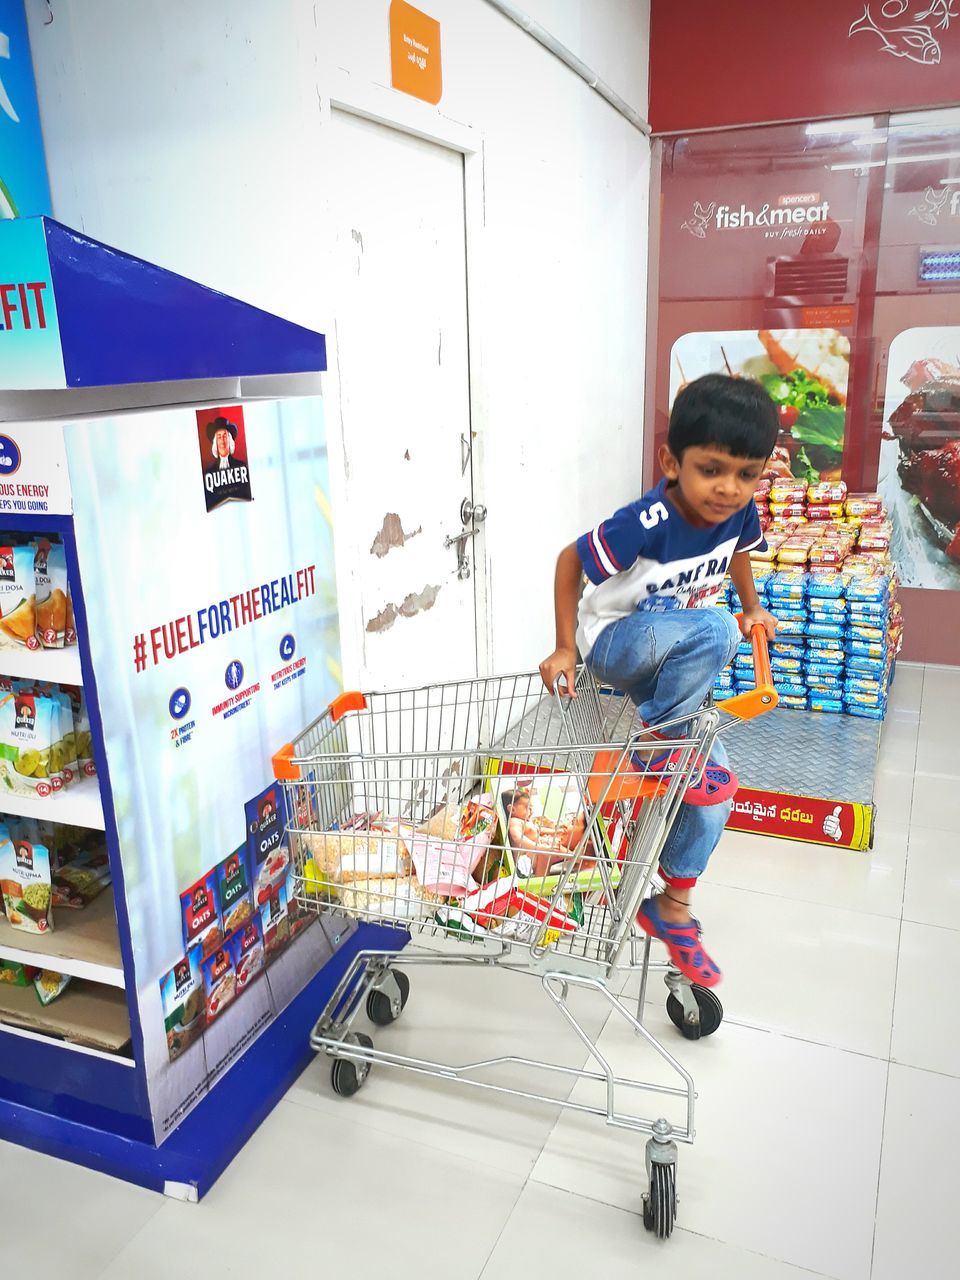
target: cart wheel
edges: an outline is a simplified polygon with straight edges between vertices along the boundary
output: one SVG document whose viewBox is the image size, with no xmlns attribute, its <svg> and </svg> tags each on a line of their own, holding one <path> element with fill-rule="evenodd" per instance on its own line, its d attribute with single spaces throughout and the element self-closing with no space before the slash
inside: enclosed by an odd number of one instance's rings
<svg viewBox="0 0 960 1280">
<path fill-rule="evenodd" d="M 661 1239 L 669 1238 L 673 1232 L 676 1210 L 675 1164 L 654 1163 L 652 1170 L 648 1194 L 644 1196 L 643 1213 L 643 1221 L 646 1229 L 655 1233 Z"/>
<path fill-rule="evenodd" d="M 690 1023 L 685 1020 L 684 1008 L 681 1000 L 671 993 L 668 997 L 666 1007 L 669 1017 L 685 1038 L 695 1040 L 711 1035 L 717 1030 L 723 1020 L 723 1010 L 721 1002 L 712 990 L 694 983 L 691 988 L 699 1009 L 699 1023 Z"/>
<path fill-rule="evenodd" d="M 410 983 L 406 974 L 398 970 L 392 970 L 392 974 L 397 984 L 400 995 L 400 1009 L 395 1009 L 394 1004 L 389 995 L 381 990 L 371 990 L 368 996 L 366 1008 L 368 1019 L 377 1026 L 388 1026 L 399 1017 L 406 1005 L 409 995 Z"/>
<path fill-rule="evenodd" d="M 331 1080 L 334 1092 L 341 1097 L 348 1098 L 356 1094 L 365 1082 L 370 1071 L 370 1063 L 352 1061 L 347 1059 L 337 1058 L 332 1065 Z M 350 1036 L 349 1041 L 369 1049 L 373 1047 L 373 1042 L 368 1036 L 357 1033 Z"/>
</svg>

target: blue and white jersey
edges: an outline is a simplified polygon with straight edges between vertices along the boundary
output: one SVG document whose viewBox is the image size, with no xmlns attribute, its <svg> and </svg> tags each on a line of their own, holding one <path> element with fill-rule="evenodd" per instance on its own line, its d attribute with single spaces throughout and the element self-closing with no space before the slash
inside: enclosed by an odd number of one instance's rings
<svg viewBox="0 0 960 1280">
<path fill-rule="evenodd" d="M 734 553 L 766 547 L 754 500 L 721 524 L 702 527 L 693 526 L 670 501 L 664 479 L 656 487 L 578 539 L 576 545 L 588 582 L 580 602 L 577 642 L 581 655 L 587 658 L 604 627 L 638 609 L 659 611 L 708 605 L 721 590 Z"/>
</svg>

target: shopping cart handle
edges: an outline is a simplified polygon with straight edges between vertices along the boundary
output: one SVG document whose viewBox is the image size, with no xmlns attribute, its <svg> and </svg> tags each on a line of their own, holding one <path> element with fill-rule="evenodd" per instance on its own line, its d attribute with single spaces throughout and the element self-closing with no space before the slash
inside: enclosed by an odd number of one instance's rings
<svg viewBox="0 0 960 1280">
<path fill-rule="evenodd" d="M 280 782 L 289 781 L 299 781 L 300 777 L 299 766 L 293 762 L 294 748 L 292 744 L 287 744 L 272 756 L 272 762 L 275 779 Z"/>
<path fill-rule="evenodd" d="M 750 629 L 754 660 L 755 688 L 739 694 L 716 705 L 725 712 L 741 720 L 753 719 L 775 708 L 780 698 L 773 685 L 766 629 L 762 624 L 756 624 Z"/>
</svg>

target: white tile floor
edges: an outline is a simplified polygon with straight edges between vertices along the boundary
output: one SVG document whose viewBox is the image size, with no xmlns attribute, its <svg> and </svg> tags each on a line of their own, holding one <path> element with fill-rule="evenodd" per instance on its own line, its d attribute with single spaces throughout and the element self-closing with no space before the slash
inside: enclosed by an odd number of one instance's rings
<svg viewBox="0 0 960 1280">
<path fill-rule="evenodd" d="M 380 1068 L 359 1096 L 344 1102 L 329 1093 L 329 1063 L 312 1064 L 201 1206 L 178 1204 L 26 1151 L 0 1144 L 2 1184 L 38 1189 L 18 1202 L 16 1230 L 3 1224 L 5 1276 L 148 1279 L 179 1274 L 184 1256 L 197 1274 L 341 1275 L 506 1280 L 533 1275 L 575 1280 L 602 1268 L 633 1274 L 639 1264 L 690 1280 L 786 1280 L 815 1274 L 842 1280 L 946 1280 L 957 1275 L 954 1216 L 960 1197 L 960 1048 L 954 967 L 960 968 L 960 841 L 953 807 L 960 766 L 954 735 L 960 715 L 960 671 L 901 667 L 885 732 L 878 789 L 879 837 L 871 855 L 728 835 L 698 899 L 710 943 L 725 969 L 726 1023 L 712 1039 L 688 1045 L 668 1025 L 659 989 L 651 992 L 648 1019 L 697 1078 L 697 1143 L 681 1150 L 678 1230 L 667 1244 L 648 1236 L 638 1217 L 643 1141 L 572 1111 L 503 1099 Z M 415 973 L 414 996 L 401 1024 L 378 1035 L 410 1053 L 481 1057 L 498 1049 L 584 1059 L 532 981 L 498 972 L 433 970 Z M 629 1031 L 586 1002 L 582 1006 L 613 1066 L 656 1080 L 660 1071 Z M 591 1085 L 577 1084 L 573 1098 L 595 1096 Z M 251 1230 L 251 1213 L 271 1230 Z"/>
</svg>

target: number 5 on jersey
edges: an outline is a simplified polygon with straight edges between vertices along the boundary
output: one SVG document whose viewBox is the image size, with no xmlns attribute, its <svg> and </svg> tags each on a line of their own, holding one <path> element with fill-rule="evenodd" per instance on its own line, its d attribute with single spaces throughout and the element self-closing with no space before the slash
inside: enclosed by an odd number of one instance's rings
<svg viewBox="0 0 960 1280">
<path fill-rule="evenodd" d="M 639 518 L 644 527 L 648 530 L 655 528 L 661 521 L 669 518 L 669 514 L 667 509 L 664 504 L 660 502 L 656 502 L 648 509 L 639 511 Z"/>
</svg>

